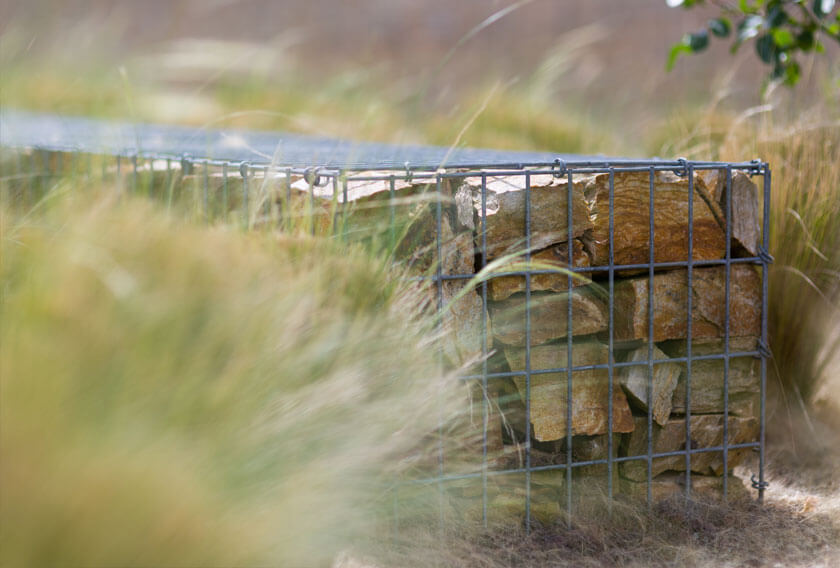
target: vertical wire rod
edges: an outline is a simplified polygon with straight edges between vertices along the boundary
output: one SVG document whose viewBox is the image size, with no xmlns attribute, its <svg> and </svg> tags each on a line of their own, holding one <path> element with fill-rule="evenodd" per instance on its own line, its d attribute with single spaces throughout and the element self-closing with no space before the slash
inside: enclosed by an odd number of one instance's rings
<svg viewBox="0 0 840 568">
<path fill-rule="evenodd" d="M 647 475 L 646 498 L 648 509 L 652 507 L 652 493 L 653 415 L 652 397 L 654 369 L 653 359 L 654 337 L 654 273 L 655 251 L 655 170 L 652 166 L 649 171 L 649 254 L 648 283 L 648 377 L 646 393 L 648 402 L 647 423 Z"/>
<path fill-rule="evenodd" d="M 614 249 L 614 235 L 615 231 L 614 222 L 615 211 L 614 202 L 615 196 L 614 169 L 610 167 L 609 176 L 609 256 L 608 275 L 609 280 L 608 333 L 608 398 L 607 405 L 608 409 L 607 448 L 607 461 L 608 511 L 612 514 L 613 484 L 612 474 L 613 468 L 613 400 L 614 378 L 614 289 L 615 266 Z"/>
<path fill-rule="evenodd" d="M 531 530 L 531 398 L 531 276 L 530 265 L 532 256 L 531 251 L 531 183 L 530 173 L 526 171 L 525 176 L 525 223 L 526 257 L 529 269 L 525 272 L 525 291 L 526 295 L 525 310 L 525 332 L 526 336 L 525 349 L 525 379 L 526 383 L 525 392 L 525 465 L 526 497 L 525 510 L 526 534 L 530 534 Z"/>
<path fill-rule="evenodd" d="M 572 369 L 574 365 L 573 356 L 573 282 L 571 272 L 567 276 L 567 346 L 567 365 L 566 432 L 566 466 L 567 501 L 566 506 L 567 520 L 567 527 L 571 529 L 573 508 L 572 499 L 572 487 L 573 473 L 572 469 L 573 455 L 573 444 L 572 429 L 573 414 L 572 410 L 573 400 L 573 373 Z M 566 206 L 567 210 L 567 226 L 568 258 L 571 262 L 573 258 L 573 177 L 572 170 L 567 170 Z"/>
<path fill-rule="evenodd" d="M 726 222 L 725 233 L 725 260 L 724 313 L 724 347 L 723 400 L 724 417 L 723 426 L 723 492 L 724 500 L 728 499 L 728 485 L 729 465 L 728 456 L 729 434 L 729 384 L 730 362 L 730 331 L 731 279 L 731 249 L 732 227 L 732 166 L 726 168 L 726 205 L 725 218 Z"/>
<path fill-rule="evenodd" d="M 766 399 L 767 354 L 766 349 L 768 342 L 768 308 L 769 286 L 769 266 L 766 258 L 762 265 L 762 305 L 761 338 L 763 347 L 761 361 L 760 412 L 759 476 L 758 493 L 758 502 L 763 502 L 767 484 L 764 477 L 765 471 Z M 769 220 L 771 189 L 771 172 L 769 165 L 765 164 L 763 195 L 764 199 L 763 210 L 763 226 L 762 231 L 763 247 L 765 254 L 769 254 Z"/>
<path fill-rule="evenodd" d="M 686 364 L 686 401 L 685 424 L 685 461 L 686 471 L 685 496 L 687 502 L 691 499 L 691 452 L 692 447 L 691 434 L 691 393 L 692 371 L 692 321 L 693 259 L 693 224 L 694 170 L 692 165 L 687 165 L 686 169 L 688 180 L 688 222 L 687 263 L 687 312 L 686 353 L 687 357 Z"/>
</svg>

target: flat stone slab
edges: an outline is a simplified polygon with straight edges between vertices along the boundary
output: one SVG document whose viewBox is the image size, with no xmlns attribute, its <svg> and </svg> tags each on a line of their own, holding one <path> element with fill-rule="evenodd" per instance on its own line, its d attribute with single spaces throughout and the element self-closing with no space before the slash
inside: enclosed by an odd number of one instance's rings
<svg viewBox="0 0 840 568">
<path fill-rule="evenodd" d="M 568 333 L 568 315 L 569 295 L 565 293 L 547 293 L 542 292 L 530 294 L 530 345 L 539 345 L 555 339 L 566 337 Z M 526 296 L 520 293 L 503 301 L 490 303 L 489 308 L 492 321 L 494 338 L 507 345 L 524 346 L 528 338 L 526 332 Z M 584 288 L 577 288 L 572 291 L 572 335 L 588 335 L 606 330 L 608 326 L 605 300 L 592 290 Z"/>
<path fill-rule="evenodd" d="M 724 419 L 723 415 L 706 414 L 691 416 L 691 433 L 692 449 L 716 447 L 723 445 L 723 431 Z M 652 435 L 652 443 L 653 453 L 664 453 L 684 450 L 686 445 L 686 418 L 673 417 L 663 426 L 653 424 Z M 728 431 L 729 444 L 737 444 L 757 441 L 759 432 L 759 420 L 752 418 L 729 416 Z M 634 417 L 635 427 L 632 434 L 624 438 L 621 453 L 625 456 L 641 456 L 647 454 L 648 442 L 647 417 Z M 691 471 L 705 475 L 723 475 L 723 451 L 718 451 L 693 453 L 691 457 Z M 657 476 L 664 471 L 685 471 L 686 463 L 684 455 L 656 458 L 652 459 L 652 475 Z M 645 460 L 635 460 L 621 463 L 621 475 L 631 480 L 642 481 L 647 479 L 647 466 Z M 740 463 L 749 449 L 729 450 L 728 465 L 730 470 Z"/>
<path fill-rule="evenodd" d="M 688 287 L 687 270 L 682 269 L 653 275 L 653 299 L 654 341 L 686 338 L 688 330 Z M 692 307 L 692 339 L 723 338 L 726 315 L 725 304 L 725 266 L 693 268 Z M 755 266 L 735 263 L 731 266 L 730 283 L 730 308 L 729 312 L 730 336 L 756 336 L 760 335 L 761 313 L 761 279 Z M 648 296 L 649 276 L 639 276 L 618 281 L 615 286 L 615 339 L 620 342 L 648 338 Z"/>
<path fill-rule="evenodd" d="M 539 441 L 552 441 L 565 437 L 567 433 L 567 390 L 568 372 L 532 374 L 530 378 L 531 418 L 534 438 Z M 609 402 L 608 373 L 606 369 L 572 371 L 572 422 L 571 429 L 573 435 L 595 435 L 608 433 Z M 566 367 L 568 363 L 566 345 L 537 345 L 530 350 L 531 371 Z M 578 341 L 573 347 L 572 363 L 575 367 L 608 362 L 608 348 L 596 340 Z M 613 432 L 631 432 L 634 427 L 631 412 L 625 396 L 616 378 L 613 387 L 612 411 Z M 503 350 L 513 372 L 525 371 L 525 349 L 510 347 Z M 514 380 L 522 398 L 526 397 L 526 377 L 517 375 Z"/>
<path fill-rule="evenodd" d="M 530 191 L 526 191 L 526 175 L 511 176 L 495 175 L 489 171 L 484 178 L 477 176 L 465 177 L 463 184 L 470 192 L 476 232 L 477 249 L 481 251 L 485 228 L 483 218 L 486 211 L 486 239 L 488 260 L 510 253 L 526 250 L 526 192 L 530 197 L 530 249 L 541 249 L 557 243 L 569 241 L 570 233 L 568 227 L 567 204 L 571 193 L 572 221 L 571 237 L 574 238 L 593 228 L 588 205 L 584 197 L 584 183 L 575 183 L 571 192 L 568 187 L 568 180 L 565 176 L 557 178 L 551 175 L 530 175 Z"/>
<path fill-rule="evenodd" d="M 728 381 L 729 402 L 728 409 L 730 415 L 749 417 L 758 417 L 760 401 L 760 360 L 748 356 L 730 358 Z M 692 360 L 691 379 L 691 414 L 724 413 L 724 360 Z M 680 376 L 673 394 L 672 405 L 672 412 L 682 414 L 686 412 L 686 387 L 687 367 L 685 363 L 680 363 Z M 723 340 L 693 341 L 691 357 L 703 355 L 724 353 Z M 754 337 L 730 338 L 730 352 L 751 351 L 756 349 L 758 339 Z M 662 343 L 662 347 L 671 357 L 685 357 L 687 352 L 685 339 Z"/>
<path fill-rule="evenodd" d="M 533 252 L 531 256 L 531 269 L 536 271 L 556 268 L 567 271 L 570 267 L 568 260 L 569 256 L 568 242 L 553 245 L 545 249 Z M 488 283 L 488 295 L 491 300 L 496 301 L 503 300 L 516 293 L 526 291 L 526 276 L 504 276 L 491 279 Z M 555 273 L 543 274 L 531 274 L 530 279 L 530 288 L 532 292 L 539 291 L 565 292 L 569 287 L 569 274 L 559 271 Z M 590 267 L 589 256 L 580 240 L 575 238 L 572 251 L 573 264 L 571 268 Z M 576 273 L 571 282 L 572 287 L 582 286 L 592 281 L 588 273 Z M 528 260 L 523 256 L 516 259 L 521 264 Z"/>
<path fill-rule="evenodd" d="M 648 172 L 614 173 L 613 194 L 614 258 L 615 264 L 637 264 L 650 262 L 650 180 Z M 689 228 L 689 180 L 669 172 L 656 172 L 654 178 L 654 262 L 682 261 L 688 258 Z M 710 205 L 712 199 L 701 177 L 695 175 L 693 191 L 693 258 L 707 260 L 724 258 L 725 250 L 725 234 Z M 596 174 L 585 191 L 593 196 L 592 207 L 594 230 L 594 243 L 593 266 L 607 265 L 609 260 L 609 207 L 610 203 L 609 174 Z"/>
</svg>

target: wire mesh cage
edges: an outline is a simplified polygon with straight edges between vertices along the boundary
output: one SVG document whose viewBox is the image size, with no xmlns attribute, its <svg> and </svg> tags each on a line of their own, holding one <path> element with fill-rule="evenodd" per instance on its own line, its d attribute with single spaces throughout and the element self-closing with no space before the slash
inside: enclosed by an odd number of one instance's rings
<svg viewBox="0 0 840 568">
<path fill-rule="evenodd" d="M 399 530 L 402 502 L 425 503 L 431 514 L 488 522 L 521 518 L 525 523 L 571 521 L 577 506 L 594 493 L 611 502 L 617 494 L 651 503 L 666 496 L 710 493 L 726 497 L 746 490 L 732 470 L 740 463 L 756 464 L 751 483 L 760 501 L 767 486 L 764 477 L 765 395 L 767 367 L 768 228 L 771 175 L 769 165 L 758 160 L 734 163 L 675 160 L 635 160 L 379 146 L 352 146 L 295 138 L 282 144 L 286 155 L 256 149 L 257 143 L 239 143 L 249 152 L 241 156 L 217 140 L 242 137 L 242 133 L 204 132 L 204 153 L 194 131 L 130 128 L 137 143 L 129 149 L 113 141 L 126 139 L 125 125 L 105 131 L 93 122 L 45 129 L 44 118 L 22 116 L 3 126 L 3 198 L 12 207 L 32 207 L 57 187 L 53 181 L 80 178 L 111 181 L 116 191 L 149 195 L 208 222 L 238 223 L 245 228 L 293 228 L 362 243 L 391 255 L 424 289 L 440 330 L 448 333 L 437 356 L 442 367 L 458 369 L 467 394 L 462 414 L 454 418 L 442 416 L 432 449 L 417 455 L 393 491 L 394 528 Z"/>
</svg>

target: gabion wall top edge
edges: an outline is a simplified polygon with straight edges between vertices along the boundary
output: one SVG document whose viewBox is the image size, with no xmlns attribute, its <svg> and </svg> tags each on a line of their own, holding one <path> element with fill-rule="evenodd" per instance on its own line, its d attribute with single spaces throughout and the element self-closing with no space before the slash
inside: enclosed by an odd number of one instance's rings
<svg viewBox="0 0 840 568">
<path fill-rule="evenodd" d="M 368 179 L 383 179 L 398 172 L 431 176 L 442 170 L 493 170 L 494 175 L 519 172 L 525 169 L 536 169 L 535 173 L 565 173 L 569 168 L 582 173 L 613 168 L 629 171 L 649 168 L 684 171 L 689 165 L 695 169 L 715 169 L 729 167 L 760 175 L 766 164 L 758 160 L 738 162 L 692 161 L 681 159 L 634 159 L 604 156 L 412 145 L 403 145 L 353 141 L 288 133 L 205 128 L 122 122 L 7 109 L 0 110 L 0 146 L 38 149 L 61 152 L 76 152 L 161 159 L 247 168 L 265 168 L 306 173 L 317 170 L 318 175 L 340 175 L 345 172 Z"/>
</svg>

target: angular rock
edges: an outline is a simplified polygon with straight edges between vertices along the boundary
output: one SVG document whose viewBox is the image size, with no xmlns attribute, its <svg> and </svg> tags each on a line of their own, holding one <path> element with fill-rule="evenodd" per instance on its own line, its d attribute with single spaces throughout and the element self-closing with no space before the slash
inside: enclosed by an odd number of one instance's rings
<svg viewBox="0 0 840 568">
<path fill-rule="evenodd" d="M 693 268 L 692 311 L 692 339 L 724 337 L 725 315 L 725 266 Z M 654 340 L 682 339 L 687 337 L 688 290 L 686 270 L 680 270 L 657 274 L 653 277 L 653 298 Z M 735 264 L 731 266 L 729 315 L 731 336 L 756 336 L 760 334 L 761 312 L 761 278 L 753 265 Z M 648 275 L 621 280 L 616 283 L 614 296 L 615 316 L 615 339 L 621 342 L 648 338 Z"/>
<path fill-rule="evenodd" d="M 609 454 L 609 434 L 591 436 L 573 436 L 572 443 L 572 463 L 576 463 L 600 460 L 606 460 Z M 585 476 L 594 482 L 599 479 L 606 481 L 609 466 L 605 463 L 573 467 L 573 480 Z M 559 464 L 567 464 L 567 439 L 561 439 L 556 441 L 534 444 L 548 451 L 553 458 L 550 463 Z M 617 458 L 620 446 L 620 434 L 612 434 L 612 457 Z M 618 483 L 618 463 L 614 462 L 612 467 L 614 485 Z M 532 466 L 535 461 L 532 456 Z"/>
<path fill-rule="evenodd" d="M 532 271 L 547 270 L 543 265 L 565 269 L 570 269 L 568 261 L 569 256 L 568 243 L 561 243 L 532 253 L 531 258 Z M 488 298 L 494 301 L 504 300 L 513 294 L 526 291 L 526 276 L 504 276 L 490 279 L 488 283 Z M 531 274 L 530 279 L 531 291 L 546 291 L 563 292 L 567 291 L 569 278 L 567 273 L 558 272 L 546 274 Z M 574 239 L 573 244 L 573 268 L 589 267 L 589 255 L 585 252 L 583 244 L 579 239 Z M 587 273 L 577 273 L 577 277 L 572 277 L 572 287 L 585 285 L 592 280 Z M 525 256 L 516 258 L 515 262 L 522 263 L 526 262 Z M 500 271 L 506 270 L 503 266 Z"/>
<path fill-rule="evenodd" d="M 323 177 L 318 180 L 299 178 L 291 184 L 290 192 L 280 192 L 276 197 L 286 218 L 304 225 L 314 221 L 317 234 L 335 234 L 352 241 L 366 241 L 394 247 L 397 260 L 421 260 L 416 268 L 418 272 L 429 268 L 437 259 L 436 245 L 438 201 L 440 205 L 441 220 L 448 219 L 451 228 L 455 227 L 458 234 L 463 227 L 455 219 L 454 184 L 449 180 L 442 180 L 440 194 L 434 181 L 424 180 L 409 182 L 395 175 L 393 183 L 389 180 L 359 180 L 351 177 L 344 181 Z M 359 177 L 389 176 L 388 172 L 360 172 Z M 277 179 L 284 180 L 286 174 L 279 174 Z"/>
<path fill-rule="evenodd" d="M 474 289 L 463 290 L 469 286 L 469 280 L 444 280 L 440 288 L 443 311 L 442 325 L 449 334 L 443 344 L 444 353 L 454 366 L 460 366 L 486 355 L 491 351 L 493 334 L 491 320 L 481 297 Z M 457 235 L 452 234 L 448 219 L 444 218 L 441 223 L 442 239 L 446 244 L 443 248 L 441 272 L 448 275 L 465 274 L 473 268 L 473 246 L 471 233 L 462 232 Z M 432 293 L 436 295 L 438 291 L 437 285 L 432 284 Z"/>
<path fill-rule="evenodd" d="M 329 231 L 331 226 L 345 238 L 352 240 L 375 240 L 384 243 L 392 239 L 394 258 L 410 267 L 412 273 L 432 278 L 439 272 L 444 276 L 463 276 L 458 279 L 442 280 L 440 287 L 432 281 L 428 288 L 432 309 L 443 308 L 442 324 L 449 337 L 442 342 L 445 355 L 452 365 L 459 367 L 489 352 L 492 339 L 492 329 L 482 299 L 469 283 L 475 271 L 473 228 L 461 224 L 455 210 L 454 188 L 449 182 L 442 183 L 440 196 L 434 184 L 405 182 L 395 178 L 393 200 L 390 181 L 347 181 L 347 198 L 345 203 L 343 187 L 340 183 L 336 194 L 333 184 L 311 187 L 308 181 L 302 179 L 293 184 L 290 210 L 297 208 L 304 218 L 313 217 L 317 231 Z M 482 349 L 482 337 L 486 337 L 486 349 Z"/>
<path fill-rule="evenodd" d="M 720 415 L 707 414 L 691 416 L 691 431 L 692 449 L 716 447 L 723 445 L 723 431 L 724 417 Z M 652 442 L 653 453 L 664 453 L 684 450 L 686 445 L 686 419 L 673 417 L 663 426 L 653 424 L 652 435 Z M 728 444 L 737 444 L 757 441 L 759 432 L 759 421 L 755 419 L 730 416 L 728 423 Z M 626 457 L 647 455 L 647 417 L 635 417 L 635 430 L 623 440 L 621 454 Z M 711 451 L 694 453 L 691 457 L 691 471 L 705 475 L 723 475 L 723 451 Z M 686 471 L 685 455 L 677 455 L 652 459 L 652 475 L 656 476 L 665 471 Z M 621 476 L 636 481 L 647 480 L 647 466 L 644 460 L 625 461 L 621 467 Z M 728 466 L 730 470 L 740 463 L 749 449 L 729 450 Z"/>
<path fill-rule="evenodd" d="M 758 417 L 760 400 L 760 361 L 750 356 L 730 358 L 728 380 L 729 402 L 728 409 L 730 415 L 749 417 Z M 696 414 L 716 414 L 724 412 L 724 360 L 700 360 L 692 361 L 691 400 L 691 410 L 692 416 Z M 672 412 L 682 414 L 686 413 L 686 377 L 687 367 L 685 363 L 679 364 L 681 372 L 672 400 L 673 405 Z M 723 340 L 693 341 L 692 348 L 692 357 L 713 354 L 724 354 Z M 747 351 L 756 350 L 757 338 L 746 338 L 730 338 L 730 352 Z M 686 340 L 663 342 L 662 347 L 671 357 L 686 357 Z"/>
<path fill-rule="evenodd" d="M 636 264 L 649 262 L 650 218 L 650 193 L 648 172 L 614 173 L 613 209 L 614 237 L 614 260 L 616 264 Z M 669 172 L 657 172 L 654 177 L 654 262 L 682 261 L 688 259 L 689 195 L 688 179 Z M 693 260 L 719 259 L 725 255 L 725 234 L 707 202 L 711 201 L 702 178 L 695 176 L 693 196 Z M 598 174 L 587 188 L 587 194 L 593 194 L 594 251 L 591 266 L 608 265 L 609 256 L 609 174 Z"/>
<path fill-rule="evenodd" d="M 443 343 L 444 353 L 452 365 L 459 367 L 482 356 L 489 351 L 492 340 L 490 321 L 481 298 L 474 289 L 467 287 L 475 269 L 473 227 L 463 225 L 457 215 L 454 185 L 445 179 L 438 194 L 436 184 L 425 182 L 409 183 L 402 179 L 370 181 L 360 181 L 349 178 L 345 183 L 328 181 L 324 186 L 310 185 L 311 180 L 299 179 L 291 185 L 291 201 L 284 204 L 286 215 L 299 216 L 306 222 L 315 222 L 315 232 L 333 231 L 350 240 L 373 240 L 380 243 L 390 242 L 397 260 L 409 266 L 413 273 L 433 278 L 439 271 L 442 276 L 460 275 L 464 278 L 443 280 L 439 288 L 434 282 L 428 285 L 432 309 L 443 308 L 442 324 L 449 337 Z M 486 349 L 482 349 L 482 337 L 486 337 Z M 378 172 L 367 172 L 363 175 L 375 176 Z"/>
<path fill-rule="evenodd" d="M 740 171 L 732 171 L 732 193 L 731 202 L 732 224 L 731 234 L 733 256 L 742 256 L 742 251 L 753 257 L 758 254 L 758 247 L 761 241 L 760 223 L 761 213 L 758 196 L 758 188 L 752 182 L 749 176 Z M 721 209 L 721 218 L 725 224 L 727 205 L 727 187 L 726 170 L 707 170 L 699 173 L 710 190 L 711 196 Z"/>
<path fill-rule="evenodd" d="M 481 251 L 484 230 L 486 226 L 487 261 L 507 253 L 526 250 L 526 179 L 525 175 L 499 176 L 488 172 L 483 201 L 482 196 L 482 176 L 472 176 L 464 178 L 464 186 L 470 190 L 476 234 L 477 249 Z M 531 175 L 530 180 L 530 249 L 540 249 L 559 242 L 568 242 L 569 237 L 567 210 L 568 180 L 565 176 L 557 178 L 551 175 Z M 572 222 L 571 237 L 578 237 L 592 227 L 588 205 L 584 198 L 584 181 L 575 182 L 571 192 Z M 486 210 L 486 225 L 481 217 Z"/>
<path fill-rule="evenodd" d="M 676 363 L 660 363 L 654 365 L 651 384 L 652 412 L 653 419 L 662 426 L 667 422 L 672 410 L 672 398 L 682 370 L 680 365 Z M 619 371 L 619 379 L 632 405 L 644 412 L 648 412 L 648 391 L 649 365 L 625 367 Z M 627 362 L 640 362 L 649 360 L 648 346 L 642 346 L 630 353 Z M 652 355 L 652 359 L 668 359 L 667 355 L 654 345 Z"/>
<path fill-rule="evenodd" d="M 568 293 L 532 293 L 530 299 L 530 345 L 538 345 L 559 338 L 566 337 L 568 330 Z M 526 329 L 526 296 L 520 293 L 501 302 L 494 302 L 489 305 L 495 339 L 507 345 L 524 346 L 527 340 Z M 572 335 L 587 335 L 607 330 L 608 324 L 605 301 L 590 289 L 579 288 L 572 291 Z"/>
<path fill-rule="evenodd" d="M 685 494 L 685 473 L 665 473 L 651 479 L 651 497 L 653 502 L 658 502 L 673 498 L 682 498 Z M 691 493 L 692 499 L 715 501 L 723 498 L 723 477 L 700 475 L 691 475 Z M 748 500 L 751 493 L 740 478 L 730 475 L 727 480 L 727 501 Z M 647 485 L 646 481 L 639 482 L 621 478 L 620 487 L 620 492 L 634 499 L 643 500 L 647 499 Z"/>
<path fill-rule="evenodd" d="M 567 388 L 568 372 L 562 371 L 554 373 L 539 373 L 530 375 L 530 403 L 533 437 L 539 441 L 557 440 L 566 436 L 567 418 Z M 571 429 L 573 435 L 594 435 L 608 433 L 608 371 L 603 369 L 572 371 L 572 422 Z M 541 345 L 530 349 L 531 371 L 567 367 L 567 345 Z M 608 363 L 608 349 L 596 340 L 578 341 L 573 347 L 572 366 L 581 366 Z M 613 388 L 613 432 L 630 432 L 634 426 L 631 413 L 625 396 L 616 379 Z M 525 371 L 525 349 L 507 346 L 504 351 L 513 372 Z M 517 375 L 514 379 L 521 396 L 525 398 L 527 390 L 526 377 Z"/>
</svg>

